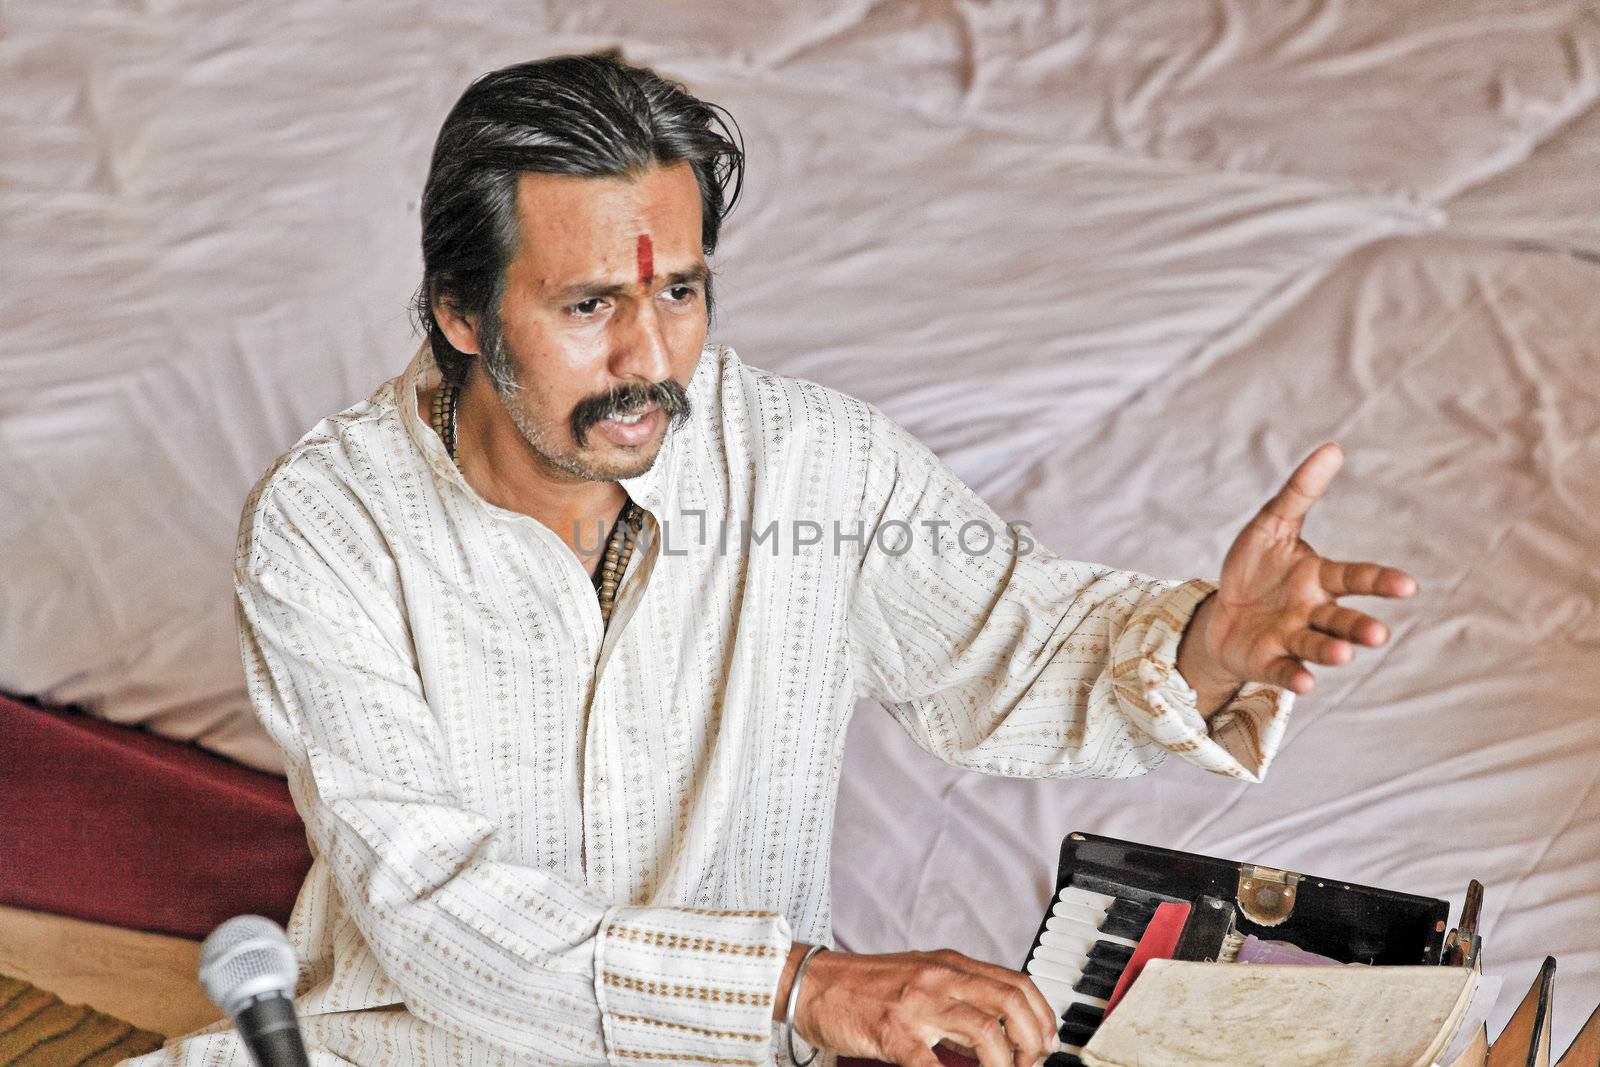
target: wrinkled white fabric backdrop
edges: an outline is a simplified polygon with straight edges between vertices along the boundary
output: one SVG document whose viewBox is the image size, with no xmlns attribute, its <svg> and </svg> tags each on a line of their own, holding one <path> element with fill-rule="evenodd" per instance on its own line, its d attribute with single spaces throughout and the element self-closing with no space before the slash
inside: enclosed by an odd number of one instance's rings
<svg viewBox="0 0 1600 1067">
<path fill-rule="evenodd" d="M 1032 784 L 957 773 L 921 754 L 877 708 L 861 708 L 850 741 L 835 860 L 839 941 L 862 950 L 947 946 L 1017 965 L 1048 896 L 1059 839 L 1077 828 L 1452 898 L 1475 876 L 1487 882 L 1487 968 L 1508 979 L 1497 1019 L 1507 1016 L 1547 950 L 1560 956 L 1556 1037 L 1562 1044 L 1600 997 L 1600 585 L 1600 9 L 1595 2 L 1463 0 L 1450 4 L 1228 0 L 1206 4 L 992 0 L 469 4 L 293 0 L 279 4 L 147 2 L 10 6 L 0 53 L 0 564 L 0 688 L 69 701 L 266 765 L 273 759 L 244 710 L 228 580 L 236 518 L 248 486 L 302 432 L 399 370 L 415 346 L 405 306 L 418 276 L 417 201 L 438 122 L 472 76 L 507 62 L 616 44 L 732 110 L 748 140 L 748 186 L 717 258 L 722 313 L 713 335 L 756 363 L 874 400 L 933 446 L 1006 517 L 1031 521 L 1046 543 L 1069 554 L 1170 576 L 1214 575 L 1230 536 L 1301 455 L 1326 437 L 1343 442 L 1349 462 L 1307 533 L 1325 552 L 1403 562 L 1421 579 L 1423 595 L 1385 610 L 1396 636 L 1303 699 L 1267 785 L 1244 787 L 1171 763 L 1143 781 Z"/>
</svg>

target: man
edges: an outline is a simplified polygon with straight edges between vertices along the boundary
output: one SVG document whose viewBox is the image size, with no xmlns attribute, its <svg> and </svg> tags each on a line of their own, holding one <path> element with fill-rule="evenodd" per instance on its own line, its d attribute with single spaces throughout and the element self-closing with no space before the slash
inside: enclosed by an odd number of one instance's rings
<svg viewBox="0 0 1600 1067">
<path fill-rule="evenodd" d="M 813 1048 L 927 1067 L 940 1040 L 973 1050 L 986 1067 L 1034 1063 L 1053 1043 L 1051 1011 L 1025 976 L 953 953 L 815 954 L 795 991 L 796 965 L 829 934 L 829 837 L 848 714 L 860 694 L 877 698 L 927 750 L 956 765 L 1011 776 L 1131 776 L 1173 752 L 1209 770 L 1255 781 L 1267 768 L 1295 694 L 1312 689 L 1307 663 L 1338 664 L 1387 637 L 1380 622 L 1336 603 L 1341 595 L 1410 596 L 1416 585 L 1393 568 L 1323 560 L 1297 535 L 1341 461 L 1333 445 L 1315 451 L 1233 543 L 1219 583 L 1170 582 L 1059 558 L 1003 523 L 924 447 L 863 401 L 745 366 L 729 348 L 705 345 L 713 298 L 708 264 L 743 165 L 714 109 L 648 71 L 593 55 L 511 67 L 478 80 L 445 120 L 424 194 L 422 316 L 429 340 L 403 375 L 312 431 L 265 476 L 245 508 L 236 570 L 243 654 L 256 711 L 281 747 L 316 858 L 289 929 L 303 961 L 299 1002 L 314 1060 L 331 1063 L 762 1063 L 789 1055 L 781 1021 Z M 167 1061 L 244 1062 L 234 1036 L 217 1027 L 167 1049 Z"/>
</svg>

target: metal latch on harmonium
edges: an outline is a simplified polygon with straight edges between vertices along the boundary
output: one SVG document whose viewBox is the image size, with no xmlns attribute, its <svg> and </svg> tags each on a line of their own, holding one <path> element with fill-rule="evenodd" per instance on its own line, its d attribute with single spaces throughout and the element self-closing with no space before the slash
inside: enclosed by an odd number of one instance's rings
<svg viewBox="0 0 1600 1067">
<path fill-rule="evenodd" d="M 1261 927 L 1272 927 L 1281 924 L 1291 916 L 1295 905 L 1297 888 L 1303 876 L 1299 874 L 1255 865 L 1241 865 L 1237 890 L 1237 903 L 1244 916 Z"/>
</svg>

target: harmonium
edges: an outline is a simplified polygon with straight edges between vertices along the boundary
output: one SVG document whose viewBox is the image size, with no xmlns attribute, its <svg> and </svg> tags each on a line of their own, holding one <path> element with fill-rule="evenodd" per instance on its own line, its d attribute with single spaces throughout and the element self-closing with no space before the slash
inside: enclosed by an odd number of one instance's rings
<svg viewBox="0 0 1600 1067">
<path fill-rule="evenodd" d="M 1074 832 L 1061 845 L 1054 894 L 1022 966 L 1056 1013 L 1063 1050 L 1049 1058 L 1047 1067 L 1207 1063 L 1249 1064 L 1410 1063 L 1448 1067 L 1600 1067 L 1600 1009 L 1557 1061 L 1550 1048 L 1555 961 L 1549 958 L 1502 1033 L 1490 1044 L 1483 1022 L 1499 991 L 1499 979 L 1482 977 L 1478 923 L 1483 888 L 1474 881 L 1453 927 L 1445 900 Z M 1276 1017 L 1278 1032 L 1257 1031 L 1256 1022 Z M 1350 1041 L 1374 1041 L 1371 1052 L 1351 1050 Z M 1249 963 L 1302 965 L 1280 968 L 1226 966 Z"/>
</svg>

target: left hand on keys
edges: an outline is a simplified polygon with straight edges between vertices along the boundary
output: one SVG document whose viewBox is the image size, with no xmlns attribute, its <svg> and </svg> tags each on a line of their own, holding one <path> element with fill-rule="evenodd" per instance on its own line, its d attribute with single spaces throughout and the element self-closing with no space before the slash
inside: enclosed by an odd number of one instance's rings
<svg viewBox="0 0 1600 1067">
<path fill-rule="evenodd" d="M 1307 663 L 1336 666 L 1350 662 L 1356 644 L 1377 648 L 1388 640 L 1388 628 L 1375 618 L 1337 603 L 1339 596 L 1367 595 L 1402 598 L 1415 594 L 1418 583 L 1400 569 L 1369 562 L 1341 562 L 1322 557 L 1300 536 L 1304 517 L 1325 491 L 1344 460 L 1338 445 L 1327 442 L 1305 459 L 1280 490 L 1243 529 L 1227 553 L 1217 592 L 1204 601 L 1185 632 L 1178 653 L 1178 670 L 1199 694 L 1202 713 L 1217 711 L 1230 693 L 1244 682 L 1268 682 L 1303 695 L 1316 685 Z"/>
</svg>

